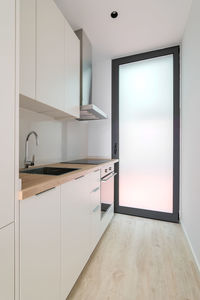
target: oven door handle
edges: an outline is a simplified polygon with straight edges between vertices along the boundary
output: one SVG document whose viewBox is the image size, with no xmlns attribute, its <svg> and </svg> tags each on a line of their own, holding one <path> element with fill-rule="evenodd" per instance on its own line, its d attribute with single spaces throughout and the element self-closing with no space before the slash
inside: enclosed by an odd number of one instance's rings
<svg viewBox="0 0 200 300">
<path fill-rule="evenodd" d="M 108 175 L 100 180 L 103 182 L 106 182 L 113 177 L 117 175 L 117 173 L 112 172 L 110 176 Z"/>
</svg>

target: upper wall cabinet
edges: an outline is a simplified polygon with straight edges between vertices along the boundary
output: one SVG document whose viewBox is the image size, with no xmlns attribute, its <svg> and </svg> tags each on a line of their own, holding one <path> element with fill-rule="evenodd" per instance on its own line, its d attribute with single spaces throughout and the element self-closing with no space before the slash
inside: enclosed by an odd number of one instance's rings
<svg viewBox="0 0 200 300">
<path fill-rule="evenodd" d="M 36 0 L 20 0 L 20 93 L 35 100 L 36 85 L 35 87 L 36 81 L 35 83 L 36 75 L 35 71 L 36 69 L 36 57 L 35 53 L 36 37 L 36 25 L 35 21 L 36 17 Z"/>
<path fill-rule="evenodd" d="M 21 0 L 21 34 L 20 57 L 21 61 L 20 80 L 20 105 L 25 108 L 33 110 L 37 112 L 44 113 L 56 118 L 79 117 L 80 107 L 80 44 L 77 37 L 56 5 L 53 0 Z"/>
<path fill-rule="evenodd" d="M 1 84 L 0 93 L 1 104 L 0 117 L 0 131 L 1 147 L 0 164 L 1 168 L 0 183 L 0 191 L 1 195 L 0 200 L 0 228 L 14 221 L 14 185 L 15 177 L 14 162 L 15 150 L 14 146 L 15 140 L 15 97 L 16 93 L 15 86 L 15 18 L 15 1 L 11 0 L 0 1 L 0 38 L 1 42 L 0 53 L 0 80 Z"/>
<path fill-rule="evenodd" d="M 36 99 L 39 101 L 64 111 L 65 109 L 65 48 L 65 42 L 64 38 L 65 34 L 65 21 L 63 16 L 56 6 L 56 5 L 53 1 L 45 0 L 38 0 L 37 3 L 37 44 L 36 55 L 37 59 L 36 66 L 37 64 L 36 87 Z"/>
<path fill-rule="evenodd" d="M 66 94 L 65 110 L 70 114 L 78 118 L 80 117 L 80 41 L 69 25 L 68 22 L 65 22 L 65 96 Z"/>
</svg>

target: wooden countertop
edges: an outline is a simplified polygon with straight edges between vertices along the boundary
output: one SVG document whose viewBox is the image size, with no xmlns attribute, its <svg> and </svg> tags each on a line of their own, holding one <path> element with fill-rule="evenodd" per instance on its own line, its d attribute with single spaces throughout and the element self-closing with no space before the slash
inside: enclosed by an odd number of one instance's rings
<svg viewBox="0 0 200 300">
<path fill-rule="evenodd" d="M 96 170 L 100 169 L 101 167 L 105 166 L 110 163 L 117 163 L 119 159 L 115 159 L 109 160 L 108 158 L 107 162 L 98 165 L 78 164 L 66 164 L 60 163 L 44 165 L 36 166 L 32 168 L 38 168 L 46 166 L 50 167 L 71 168 L 77 168 L 78 170 L 72 172 L 57 176 L 49 175 L 29 174 L 25 173 L 19 173 L 19 177 L 22 181 L 22 188 L 19 192 L 19 200 L 23 200 L 27 198 L 31 197 L 39 193 L 43 192 L 47 190 L 65 183 L 72 180 Z"/>
</svg>

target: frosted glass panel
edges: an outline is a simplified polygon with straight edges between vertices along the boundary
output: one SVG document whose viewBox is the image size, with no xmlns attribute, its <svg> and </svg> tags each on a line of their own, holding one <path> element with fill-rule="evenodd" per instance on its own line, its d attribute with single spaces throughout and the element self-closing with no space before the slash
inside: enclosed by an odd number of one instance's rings
<svg viewBox="0 0 200 300">
<path fill-rule="evenodd" d="M 168 55 L 162 57 L 121 65 L 119 71 L 119 149 L 120 161 L 119 166 L 120 170 L 119 174 L 119 205 L 121 206 L 137 208 L 163 212 L 173 213 L 173 55 Z"/>
</svg>

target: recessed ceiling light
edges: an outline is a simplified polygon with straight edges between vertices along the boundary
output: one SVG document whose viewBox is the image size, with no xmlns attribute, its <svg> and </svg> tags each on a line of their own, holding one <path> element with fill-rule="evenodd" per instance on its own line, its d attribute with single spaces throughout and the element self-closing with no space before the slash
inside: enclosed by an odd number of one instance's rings
<svg viewBox="0 0 200 300">
<path fill-rule="evenodd" d="M 117 11 L 113 11 L 111 14 L 112 19 L 113 18 L 117 18 L 118 16 L 118 12 Z"/>
</svg>

